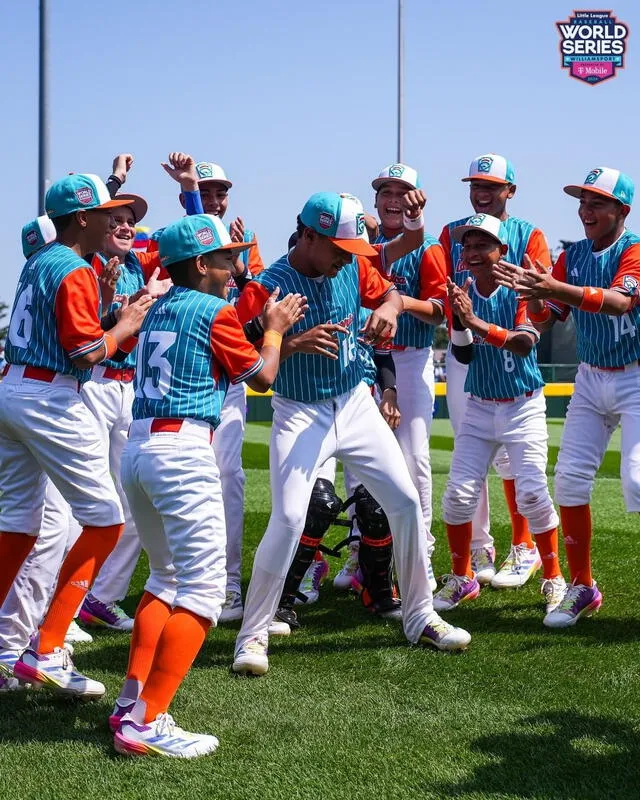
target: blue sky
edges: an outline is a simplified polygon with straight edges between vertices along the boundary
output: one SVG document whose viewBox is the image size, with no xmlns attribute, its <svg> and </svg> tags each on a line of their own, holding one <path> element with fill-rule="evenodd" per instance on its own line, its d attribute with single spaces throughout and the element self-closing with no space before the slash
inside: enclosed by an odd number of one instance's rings
<svg viewBox="0 0 640 800">
<path fill-rule="evenodd" d="M 55 179 L 71 171 L 109 175 L 113 154 L 130 150 L 137 159 L 126 188 L 147 197 L 151 209 L 144 223 L 158 228 L 180 215 L 176 187 L 159 166 L 170 150 L 179 149 L 223 165 L 234 184 L 227 218 L 239 215 L 257 232 L 265 263 L 281 255 L 306 197 L 316 191 L 349 191 L 372 208 L 371 178 L 396 158 L 396 0 L 138 0 L 51 0 L 51 177 Z M 518 190 L 510 211 L 541 226 L 554 248 L 559 239 L 581 236 L 575 201 L 562 193 L 563 184 L 580 181 L 593 166 L 619 167 L 640 183 L 639 110 L 640 50 L 635 33 L 640 26 L 640 8 L 636 2 L 616 2 L 612 11 L 631 28 L 625 68 L 616 78 L 594 87 L 572 80 L 561 67 L 555 21 L 567 19 L 575 6 L 546 0 L 528 3 L 499 0 L 405 0 L 405 161 L 418 169 L 428 195 L 427 230 L 437 235 L 443 224 L 468 212 L 467 189 L 460 181 L 473 157 L 488 150 L 508 156 L 515 164 Z M 37 215 L 37 0 L 7 3 L 0 43 L 0 71 L 3 76 L 3 124 L 0 128 L 5 194 L 0 224 L 4 268 L 0 298 L 11 303 L 22 262 L 19 239 L 22 224 Z"/>
</svg>

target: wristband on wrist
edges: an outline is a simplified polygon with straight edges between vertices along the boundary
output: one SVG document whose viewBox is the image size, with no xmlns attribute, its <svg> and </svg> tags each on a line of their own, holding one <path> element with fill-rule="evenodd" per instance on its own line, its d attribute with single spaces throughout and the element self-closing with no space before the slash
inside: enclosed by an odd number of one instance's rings
<svg viewBox="0 0 640 800">
<path fill-rule="evenodd" d="M 534 312 L 528 311 L 528 316 L 530 320 L 535 323 L 543 323 L 548 321 L 551 317 L 552 312 L 545 302 L 542 312 Z"/>
<path fill-rule="evenodd" d="M 604 289 L 597 287 L 585 287 L 583 291 L 583 297 L 579 307 L 580 310 L 595 313 L 600 312 L 604 303 Z"/>
<path fill-rule="evenodd" d="M 196 191 L 183 191 L 185 203 L 185 210 L 188 215 L 203 214 L 204 210 L 199 189 L 194 190 Z"/>
<path fill-rule="evenodd" d="M 282 342 L 282 334 L 274 330 L 267 330 L 264 335 L 263 340 L 263 346 L 272 346 L 279 350 L 281 346 Z"/>
<path fill-rule="evenodd" d="M 104 334 L 105 352 L 105 356 L 104 360 L 112 358 L 118 350 L 118 346 L 116 340 L 112 335 L 106 333 Z"/>
<path fill-rule="evenodd" d="M 452 328 L 450 339 L 451 339 L 452 344 L 459 346 L 465 346 L 473 344 L 473 335 L 469 328 L 464 328 L 464 330 L 457 330 Z"/>
<path fill-rule="evenodd" d="M 417 218 L 409 218 L 405 213 L 403 225 L 405 229 L 413 231 L 422 229 L 424 226 L 424 217 L 422 211 Z"/>
<path fill-rule="evenodd" d="M 484 341 L 488 344 L 499 348 L 503 348 L 508 338 L 509 331 L 494 324 L 490 324 L 488 332 L 484 338 Z"/>
<path fill-rule="evenodd" d="M 113 181 L 117 183 L 118 184 L 118 188 L 121 188 L 124 182 L 119 177 L 112 173 L 107 179 L 107 183 L 111 181 Z"/>
</svg>

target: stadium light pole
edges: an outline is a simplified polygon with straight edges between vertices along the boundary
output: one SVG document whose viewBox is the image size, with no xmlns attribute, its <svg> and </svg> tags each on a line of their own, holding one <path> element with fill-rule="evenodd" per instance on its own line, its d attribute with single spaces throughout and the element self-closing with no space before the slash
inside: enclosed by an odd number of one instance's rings
<svg viewBox="0 0 640 800">
<path fill-rule="evenodd" d="M 398 79 L 397 92 L 397 162 L 403 163 L 403 137 L 404 93 L 404 54 L 403 5 L 403 0 L 398 0 L 398 53 L 397 51 L 398 64 L 397 75 Z"/>
<path fill-rule="evenodd" d="M 45 212 L 45 196 L 49 181 L 49 120 L 48 71 L 48 0 L 40 0 L 39 5 L 39 131 L 38 154 L 38 214 L 42 216 Z"/>
</svg>

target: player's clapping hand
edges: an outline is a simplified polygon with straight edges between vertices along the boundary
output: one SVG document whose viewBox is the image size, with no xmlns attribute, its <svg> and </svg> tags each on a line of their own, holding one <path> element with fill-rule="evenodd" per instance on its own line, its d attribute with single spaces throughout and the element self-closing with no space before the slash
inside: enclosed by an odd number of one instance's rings
<svg viewBox="0 0 640 800">
<path fill-rule="evenodd" d="M 115 257 L 109 260 L 102 268 L 98 281 L 101 295 L 102 307 L 106 309 L 112 304 L 117 282 L 121 273 L 119 258 Z"/>
<path fill-rule="evenodd" d="M 501 260 L 492 268 L 492 272 L 497 282 L 501 285 L 516 291 L 520 299 L 534 300 L 552 298 L 557 287 L 557 283 L 548 269 L 537 260 L 534 265 L 528 255 L 524 255 L 524 268 Z"/>
<path fill-rule="evenodd" d="M 168 156 L 168 163 L 162 162 L 161 165 L 167 174 L 180 184 L 182 191 L 196 191 L 198 188 L 198 176 L 195 167 L 195 161 L 191 155 L 181 152 L 171 152 Z"/>
<path fill-rule="evenodd" d="M 316 326 L 302 333 L 296 335 L 291 339 L 295 339 L 295 344 L 294 351 L 309 354 L 316 354 L 324 356 L 333 360 L 337 360 L 339 350 L 338 335 L 341 334 L 345 335 L 349 333 L 347 327 L 332 323 L 325 323 Z"/>
<path fill-rule="evenodd" d="M 119 309 L 118 318 L 118 323 L 125 323 L 129 330 L 127 335 L 137 335 L 144 319 L 147 313 L 155 301 L 149 294 L 146 294 L 134 301 L 126 297 L 123 300 L 121 308 Z"/>
<path fill-rule="evenodd" d="M 134 160 L 133 155 L 128 153 L 123 153 L 115 156 L 112 165 L 112 174 L 123 184 L 126 182 L 127 174 L 133 166 Z"/>
<path fill-rule="evenodd" d="M 274 330 L 281 334 L 285 334 L 292 326 L 303 318 L 305 312 L 308 308 L 306 296 L 298 294 L 288 294 L 281 301 L 277 301 L 280 291 L 279 287 L 276 287 L 269 297 L 263 310 L 262 318 L 264 330 Z"/>
<path fill-rule="evenodd" d="M 419 189 L 413 189 L 404 194 L 400 201 L 405 215 L 410 218 L 415 219 L 419 216 L 426 204 L 427 200 L 426 196 L 423 190 Z"/>
<path fill-rule="evenodd" d="M 145 287 L 147 293 L 153 298 L 158 298 L 164 295 L 173 285 L 173 284 L 170 278 L 160 279 L 158 277 L 160 273 L 160 267 L 157 267 L 151 275 Z"/>
<path fill-rule="evenodd" d="M 397 320 L 398 312 L 394 307 L 384 302 L 380 307 L 372 312 L 360 332 L 362 340 L 366 343 L 372 345 L 376 345 L 393 338 L 397 329 Z"/>
<path fill-rule="evenodd" d="M 472 327 L 476 318 L 473 309 L 472 303 L 468 293 L 469 288 L 473 282 L 473 278 L 467 278 L 463 287 L 460 287 L 447 277 L 447 290 L 450 304 L 453 312 L 457 315 L 461 322 L 466 327 Z"/>
<path fill-rule="evenodd" d="M 242 243 L 244 240 L 245 227 L 242 218 L 238 217 L 230 223 L 229 230 L 230 237 L 233 242 Z"/>
<path fill-rule="evenodd" d="M 380 404 L 379 409 L 383 417 L 391 429 L 396 430 L 400 424 L 401 418 L 401 413 L 397 401 L 397 394 L 395 389 L 385 389 L 382 395 L 382 399 Z"/>
</svg>

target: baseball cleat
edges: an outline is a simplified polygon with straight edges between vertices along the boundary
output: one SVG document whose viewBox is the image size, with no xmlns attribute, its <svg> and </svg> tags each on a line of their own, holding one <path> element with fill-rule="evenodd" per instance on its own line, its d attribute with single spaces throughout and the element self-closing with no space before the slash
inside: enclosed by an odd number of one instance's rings
<svg viewBox="0 0 640 800">
<path fill-rule="evenodd" d="M 124 698 L 118 698 L 115 703 L 114 708 L 109 718 L 109 727 L 112 733 L 116 733 L 125 715 L 130 714 L 136 702 L 135 700 Z"/>
<path fill-rule="evenodd" d="M 490 582 L 491 586 L 496 589 L 513 588 L 518 588 L 524 585 L 542 566 L 542 562 L 537 547 L 529 548 L 526 543 L 511 547 L 510 553 L 502 564 L 499 571 Z"/>
<path fill-rule="evenodd" d="M 31 689 L 30 685 L 19 680 L 13 676 L 13 668 L 19 657 L 22 651 L 18 650 L 0 650 L 0 693 L 10 692 Z"/>
<path fill-rule="evenodd" d="M 106 689 L 102 683 L 93 680 L 76 671 L 72 659 L 66 649 L 57 647 L 52 653 L 40 654 L 30 648 L 25 650 L 14 666 L 13 675 L 21 681 L 33 684 L 37 688 L 42 687 L 60 693 L 88 700 L 101 698 L 105 693 Z"/>
<path fill-rule="evenodd" d="M 546 604 L 546 614 L 549 614 L 556 610 L 564 598 L 567 590 L 567 585 L 564 576 L 560 575 L 551 579 L 543 579 L 541 583 L 541 594 L 544 596 Z"/>
<path fill-rule="evenodd" d="M 496 556 L 495 547 L 482 547 L 471 549 L 471 570 L 475 573 L 478 583 L 482 586 L 489 584 L 496 574 L 495 560 Z"/>
<path fill-rule="evenodd" d="M 575 625 L 582 616 L 589 617 L 596 613 L 600 609 L 602 602 L 602 595 L 594 581 L 591 587 L 574 583 L 567 587 L 564 597 L 556 609 L 546 615 L 543 621 L 545 626 L 553 628 L 563 628 Z"/>
<path fill-rule="evenodd" d="M 73 620 L 70 625 L 65 636 L 65 644 L 92 643 L 93 641 L 93 637 L 79 626 L 75 620 Z"/>
<path fill-rule="evenodd" d="M 194 758 L 212 753 L 217 749 L 219 742 L 215 736 L 191 733 L 179 728 L 168 713 L 158 715 L 154 722 L 147 724 L 139 724 L 129 715 L 124 716 L 114 738 L 114 747 L 119 754 L 127 756 L 143 756 L 156 755 L 177 758 Z"/>
<path fill-rule="evenodd" d="M 471 640 L 471 636 L 466 630 L 451 625 L 445 621 L 436 614 L 434 614 L 430 622 L 426 625 L 418 643 L 421 645 L 431 646 L 442 651 L 449 651 L 464 650 L 469 644 Z"/>
<path fill-rule="evenodd" d="M 448 611 L 454 609 L 464 602 L 468 602 L 477 598 L 480 592 L 480 585 L 475 577 L 460 576 L 453 574 L 444 576 L 445 582 L 443 588 L 433 596 L 433 608 L 437 611 Z"/>
<path fill-rule="evenodd" d="M 359 542 L 354 542 L 349 545 L 349 554 L 342 568 L 337 574 L 333 580 L 333 584 L 336 589 L 348 591 L 351 587 L 351 582 L 358 571 L 359 567 Z"/>
<path fill-rule="evenodd" d="M 79 611 L 79 617 L 85 624 L 102 627 L 116 631 L 131 632 L 134 625 L 134 619 L 128 616 L 124 610 L 115 602 L 109 603 L 105 603 L 100 600 L 90 593 L 88 593 Z"/>
<path fill-rule="evenodd" d="M 319 588 L 326 578 L 330 570 L 328 562 L 323 558 L 319 560 L 314 560 L 308 568 L 300 584 L 299 593 L 306 597 L 306 602 L 296 596 L 295 604 L 312 604 L 317 602 L 319 598 Z"/>
<path fill-rule="evenodd" d="M 267 639 L 263 637 L 253 637 L 237 651 L 232 667 L 233 673 L 248 675 L 261 676 L 268 672 Z"/>
<path fill-rule="evenodd" d="M 291 630 L 300 628 L 301 626 L 294 609 L 288 606 L 282 606 L 277 609 L 272 625 L 279 621 L 287 624 Z M 271 629 L 267 632 L 271 633 Z"/>
<path fill-rule="evenodd" d="M 244 610 L 241 593 L 235 590 L 231 590 L 226 592 L 225 602 L 222 608 L 218 621 L 223 623 L 228 622 L 241 620 L 243 616 Z"/>
</svg>

